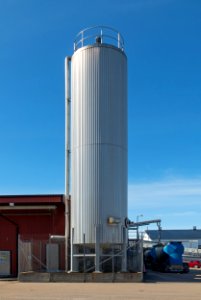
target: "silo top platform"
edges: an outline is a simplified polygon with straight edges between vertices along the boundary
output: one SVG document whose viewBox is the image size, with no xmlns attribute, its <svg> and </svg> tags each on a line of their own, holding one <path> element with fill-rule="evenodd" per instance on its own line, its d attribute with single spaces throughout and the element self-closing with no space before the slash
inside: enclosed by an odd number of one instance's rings
<svg viewBox="0 0 201 300">
<path fill-rule="evenodd" d="M 95 27 L 90 27 L 83 30 L 78 33 L 74 41 L 74 51 L 75 51 L 85 46 L 97 44 L 106 44 L 111 45 L 116 47 L 122 51 L 124 51 L 124 40 L 121 34 L 116 30 L 110 27 L 104 26 L 93 26 Z"/>
</svg>

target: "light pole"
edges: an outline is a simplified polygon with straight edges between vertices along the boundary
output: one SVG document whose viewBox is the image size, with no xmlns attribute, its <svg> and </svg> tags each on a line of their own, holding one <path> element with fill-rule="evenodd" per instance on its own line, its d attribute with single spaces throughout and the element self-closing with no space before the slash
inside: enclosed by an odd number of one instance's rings
<svg viewBox="0 0 201 300">
<path fill-rule="evenodd" d="M 141 215 L 137 215 L 136 219 L 136 223 L 140 222 L 139 221 L 139 218 L 144 216 L 142 215 L 144 214 L 139 214 Z M 139 228 L 137 224 L 137 240 L 139 240 Z"/>
</svg>

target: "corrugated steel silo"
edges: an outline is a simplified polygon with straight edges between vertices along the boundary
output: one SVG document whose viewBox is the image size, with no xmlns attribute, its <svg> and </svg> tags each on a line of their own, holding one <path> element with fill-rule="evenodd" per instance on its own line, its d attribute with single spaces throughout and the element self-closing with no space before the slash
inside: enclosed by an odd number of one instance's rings
<svg viewBox="0 0 201 300">
<path fill-rule="evenodd" d="M 80 40 L 76 40 L 75 45 L 75 51 L 71 60 L 71 92 L 72 100 L 71 104 L 72 108 L 71 113 L 71 134 L 72 138 L 71 149 L 72 182 L 71 221 L 72 243 L 76 245 L 85 244 L 96 244 L 98 235 L 98 241 L 101 245 L 112 244 L 123 244 L 125 239 L 123 232 L 127 215 L 127 59 L 123 47 L 123 40 L 118 32 L 111 30 L 105 34 L 103 33 L 109 28 L 102 27 L 95 27 L 96 33 L 87 35 L 90 30 L 82 31 Z"/>
</svg>

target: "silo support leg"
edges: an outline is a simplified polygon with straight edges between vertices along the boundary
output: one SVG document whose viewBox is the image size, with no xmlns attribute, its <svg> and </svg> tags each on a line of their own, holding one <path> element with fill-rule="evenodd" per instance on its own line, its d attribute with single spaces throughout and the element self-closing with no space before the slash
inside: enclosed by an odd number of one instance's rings
<svg viewBox="0 0 201 300">
<path fill-rule="evenodd" d="M 122 253 L 122 262 L 121 271 L 123 272 L 127 272 L 127 241 L 126 234 L 126 230 L 127 229 L 123 228 L 123 238 Z"/>
<path fill-rule="evenodd" d="M 74 256 L 75 253 L 77 253 L 76 245 L 74 245 L 74 228 L 72 228 L 71 233 L 71 271 L 69 272 L 78 272 L 78 264 L 77 257 Z"/>
<path fill-rule="evenodd" d="M 78 269 L 78 258 L 74 256 L 74 253 L 78 252 L 76 250 L 75 251 L 76 247 L 74 244 L 73 247 L 72 246 L 74 252 L 71 254 L 71 268 L 70 272 L 76 272 L 80 271 Z"/>
<path fill-rule="evenodd" d="M 100 249 L 96 243 L 96 248 L 95 253 L 96 251 L 95 262 L 95 272 L 100 272 Z"/>
<path fill-rule="evenodd" d="M 95 252 L 95 272 L 100 272 L 100 237 L 99 232 L 99 228 L 97 225 L 96 230 L 96 237 Z"/>
</svg>

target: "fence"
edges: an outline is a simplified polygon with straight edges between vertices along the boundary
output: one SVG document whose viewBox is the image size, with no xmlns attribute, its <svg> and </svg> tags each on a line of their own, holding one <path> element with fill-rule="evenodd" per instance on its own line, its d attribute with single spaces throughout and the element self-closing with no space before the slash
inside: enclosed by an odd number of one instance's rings
<svg viewBox="0 0 201 300">
<path fill-rule="evenodd" d="M 34 239 L 23 239 L 19 236 L 18 245 L 18 269 L 19 273 L 32 271 L 39 272 L 56 272 L 65 270 L 65 244 L 63 241 L 59 242 L 52 242 L 51 240 L 43 239 L 38 237 Z"/>
<path fill-rule="evenodd" d="M 143 274 L 144 268 L 143 249 L 143 241 L 142 239 L 140 240 L 129 240 L 129 243 L 127 253 L 127 261 L 128 271 L 133 272 L 142 272 Z"/>
<path fill-rule="evenodd" d="M 57 242 L 53 242 L 49 239 L 43 239 L 39 237 L 35 238 L 25 239 L 20 236 L 18 242 L 18 269 L 19 273 L 32 271 L 35 272 L 59 272 L 65 270 L 65 245 L 64 241 Z M 141 240 L 139 241 L 129 241 L 127 249 L 127 268 L 129 272 L 143 272 L 143 244 Z M 100 268 L 105 272 L 119 272 L 121 269 L 121 250 L 116 249 L 113 253 L 105 253 L 102 257 L 100 264 Z M 91 259 L 88 255 L 80 257 L 79 264 L 79 270 L 84 273 L 91 272 L 95 271 L 95 252 Z"/>
</svg>

